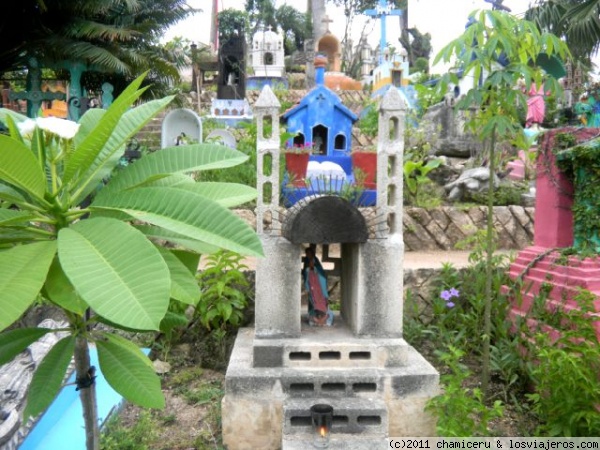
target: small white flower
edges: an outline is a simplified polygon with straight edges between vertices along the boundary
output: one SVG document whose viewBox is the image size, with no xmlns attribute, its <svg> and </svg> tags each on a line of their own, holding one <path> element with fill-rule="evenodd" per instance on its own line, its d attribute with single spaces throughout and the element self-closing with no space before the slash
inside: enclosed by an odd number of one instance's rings
<svg viewBox="0 0 600 450">
<path fill-rule="evenodd" d="M 48 117 L 46 118 L 37 118 L 36 123 L 42 130 L 49 132 L 58 136 L 65 139 L 72 139 L 77 132 L 80 126 L 78 123 L 71 121 L 54 117 Z"/>
<path fill-rule="evenodd" d="M 36 121 L 32 119 L 27 119 L 23 121 L 18 123 L 17 122 L 17 126 L 21 135 L 25 137 L 29 137 L 32 135 L 36 125 Z"/>
</svg>

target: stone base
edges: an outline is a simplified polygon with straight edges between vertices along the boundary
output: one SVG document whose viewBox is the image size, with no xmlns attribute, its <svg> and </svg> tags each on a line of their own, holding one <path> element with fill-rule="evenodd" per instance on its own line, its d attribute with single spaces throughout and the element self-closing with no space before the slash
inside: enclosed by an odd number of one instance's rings
<svg viewBox="0 0 600 450">
<path fill-rule="evenodd" d="M 331 437 L 330 448 L 373 448 L 374 443 L 383 443 L 388 436 L 435 436 L 435 420 L 423 411 L 426 401 L 439 393 L 439 376 L 436 370 L 413 348 L 402 339 L 368 339 L 355 337 L 339 322 L 335 329 L 304 329 L 300 339 L 256 339 L 253 329 L 246 328 L 239 331 L 226 375 L 225 394 L 222 404 L 223 444 L 230 450 L 259 448 L 269 450 L 308 448 L 306 443 L 312 439 L 309 408 L 315 403 L 328 403 L 334 407 L 334 419 Z M 256 367 L 256 362 L 262 363 L 262 367 Z M 275 357 L 266 356 L 272 352 Z"/>
</svg>

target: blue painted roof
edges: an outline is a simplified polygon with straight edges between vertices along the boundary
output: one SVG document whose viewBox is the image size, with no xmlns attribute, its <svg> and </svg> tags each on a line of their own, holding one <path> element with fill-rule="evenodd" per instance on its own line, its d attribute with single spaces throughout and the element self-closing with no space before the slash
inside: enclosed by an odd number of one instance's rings
<svg viewBox="0 0 600 450">
<path fill-rule="evenodd" d="M 297 105 L 291 108 L 282 115 L 282 119 L 286 120 L 300 111 L 305 108 L 310 108 L 312 103 L 320 96 L 322 96 L 329 100 L 333 107 L 338 109 L 353 122 L 358 121 L 358 116 L 343 104 L 339 96 L 327 87 L 322 85 L 318 85 L 305 95 Z"/>
</svg>

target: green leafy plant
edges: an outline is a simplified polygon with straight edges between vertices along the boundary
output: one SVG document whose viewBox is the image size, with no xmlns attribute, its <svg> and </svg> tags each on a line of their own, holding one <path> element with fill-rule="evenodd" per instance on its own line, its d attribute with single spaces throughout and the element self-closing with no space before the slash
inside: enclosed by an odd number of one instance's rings
<svg viewBox="0 0 600 450">
<path fill-rule="evenodd" d="M 454 63 L 466 75 L 473 76 L 474 84 L 456 104 L 459 109 L 473 111 L 466 123 L 466 128 L 487 144 L 490 177 L 488 192 L 487 215 L 487 238 L 484 313 L 484 321 L 481 333 L 483 343 L 482 366 L 482 391 L 487 394 L 490 374 L 490 344 L 493 289 L 493 235 L 494 187 L 493 183 L 496 163 L 495 152 L 498 136 L 511 140 L 522 133 L 520 106 L 527 103 L 523 91 L 515 89 L 519 80 L 524 79 L 528 89 L 532 83 L 539 85 L 542 80 L 542 69 L 534 64 L 541 52 L 551 56 L 555 55 L 563 59 L 569 56 L 569 49 L 558 37 L 550 33 L 540 31 L 533 22 L 520 19 L 501 11 L 485 10 L 470 14 L 471 23 L 462 35 L 445 46 L 434 59 L 434 65 L 441 61 Z M 444 96 L 447 92 L 449 83 L 458 84 L 458 77 L 454 71 L 443 76 L 438 84 L 439 92 Z M 545 81 L 545 89 L 553 93 L 560 91 L 557 80 L 549 77 Z M 507 64 L 497 64 L 501 58 Z"/>
<path fill-rule="evenodd" d="M 250 287 L 247 279 L 242 271 L 248 267 L 243 264 L 243 256 L 230 251 L 219 251 L 207 257 L 207 267 L 197 275 L 202 293 L 195 314 L 206 328 L 214 330 L 222 329 L 229 324 L 236 326 L 240 325 L 244 316 L 244 310 L 247 306 Z"/>
<path fill-rule="evenodd" d="M 146 410 L 141 412 L 136 421 L 132 426 L 126 426 L 117 415 L 112 416 L 108 421 L 103 430 L 100 445 L 101 450 L 149 450 L 152 444 L 157 437 L 156 426 L 149 411 Z"/>
<path fill-rule="evenodd" d="M 364 134 L 369 137 L 373 137 L 377 136 L 378 130 L 378 105 L 376 100 L 369 100 L 364 106 L 358 123 L 358 127 L 360 131 Z"/>
<path fill-rule="evenodd" d="M 50 404 L 57 393 L 73 356 L 83 406 L 88 450 L 98 449 L 98 424 L 90 363 L 88 343 L 95 343 L 102 372 L 110 385 L 128 400 L 146 407 L 163 408 L 164 402 L 159 380 L 146 356 L 132 343 L 119 335 L 93 326 L 100 321 L 117 328 L 142 331 L 159 330 L 171 298 L 193 306 L 201 296 L 189 260 L 198 260 L 198 254 L 223 248 L 249 255 L 262 256 L 261 244 L 251 227 L 226 208 L 256 197 L 255 190 L 247 186 L 218 183 L 197 183 L 186 174 L 193 171 L 228 167 L 243 163 L 248 158 L 239 152 L 222 146 L 203 144 L 172 147 L 150 154 L 118 171 L 114 170 L 126 144 L 146 122 L 168 105 L 172 97 L 151 101 L 132 108 L 143 92 L 141 76 L 129 85 L 107 110 L 90 108 L 77 123 L 56 119 L 31 119 L 8 110 L 0 109 L 0 120 L 6 123 L 11 135 L 0 135 L 0 197 L 10 208 L 0 209 L 0 236 L 3 246 L 0 256 L 0 331 L 15 323 L 40 295 L 63 311 L 68 321 L 68 336 L 60 340 L 41 362 L 33 377 L 24 414 L 25 418 L 39 414 Z M 41 328 L 14 328 L 0 334 L 0 364 L 6 363 L 43 335 L 55 330 Z M 176 253 L 157 244 L 166 242 L 178 246 L 182 250 Z"/>
<path fill-rule="evenodd" d="M 531 367 L 531 375 L 535 388 L 535 393 L 527 396 L 533 403 L 533 410 L 544 423 L 536 432 L 543 436 L 597 436 L 600 432 L 600 415 L 597 408 L 600 403 L 600 381 L 598 377 L 600 370 L 600 349 L 598 345 L 595 321 L 594 295 L 587 291 L 582 291 L 575 297 L 576 307 L 560 307 L 556 310 L 548 311 L 546 307 L 538 308 L 535 316 L 541 325 L 550 323 L 560 334 L 557 339 L 553 339 L 547 329 L 540 328 L 532 330 L 525 329 L 525 336 L 534 337 L 533 343 L 527 346 L 528 359 L 532 361 Z M 548 320 L 557 317 L 561 320 Z"/>
<path fill-rule="evenodd" d="M 600 180 L 600 143 L 597 138 L 593 140 L 558 152 L 556 156 L 558 166 L 573 182 L 575 189 L 574 200 L 572 209 L 574 217 L 574 245 L 579 251 L 590 253 L 600 253 L 600 230 L 598 210 L 600 203 L 598 192 L 598 187 Z M 572 146 L 573 142 L 569 138 L 575 139 L 573 135 L 566 133 L 559 133 L 563 140 L 568 141 L 568 145 Z"/>
<path fill-rule="evenodd" d="M 442 160 L 434 159 L 427 162 L 423 161 L 414 161 L 408 160 L 404 162 L 403 168 L 405 185 L 413 203 L 418 206 L 419 191 L 422 186 L 427 183 L 432 183 L 428 176 L 430 172 L 440 166 Z"/>
<path fill-rule="evenodd" d="M 439 436 L 456 437 L 491 436 L 488 427 L 490 421 L 503 416 L 503 406 L 501 401 L 496 400 L 491 407 L 486 407 L 483 393 L 480 388 L 467 388 L 462 385 L 471 374 L 470 370 L 460 362 L 465 352 L 453 346 L 448 346 L 447 351 L 438 353 L 439 358 L 449 369 L 451 373 L 440 376 L 443 387 L 443 393 L 429 400 L 426 406 L 426 410 L 432 412 L 437 418 L 437 432 Z"/>
</svg>

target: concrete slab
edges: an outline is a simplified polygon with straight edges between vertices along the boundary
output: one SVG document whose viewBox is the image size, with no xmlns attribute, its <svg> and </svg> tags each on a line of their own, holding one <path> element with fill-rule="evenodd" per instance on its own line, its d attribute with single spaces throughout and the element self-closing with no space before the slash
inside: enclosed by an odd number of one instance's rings
<svg viewBox="0 0 600 450">
<path fill-rule="evenodd" d="M 331 438 L 327 447 L 325 448 L 332 450 L 370 450 L 383 449 L 387 448 L 387 443 L 386 439 L 362 437 L 354 435 L 347 435 L 343 436 L 337 435 Z M 318 449 L 313 443 L 312 435 L 291 438 L 287 437 L 282 441 L 282 450 L 297 450 Z"/>
</svg>

